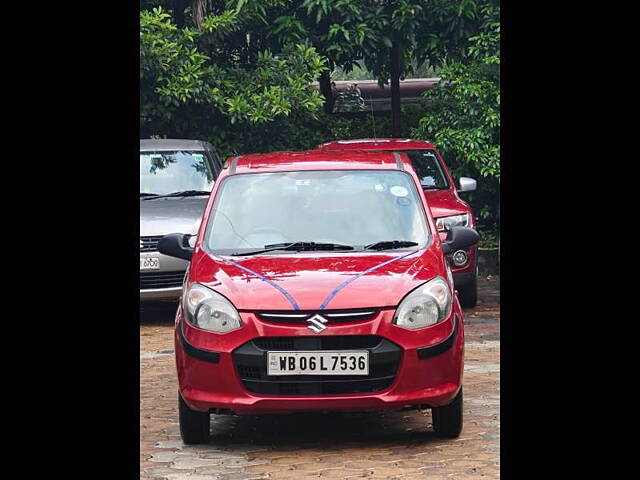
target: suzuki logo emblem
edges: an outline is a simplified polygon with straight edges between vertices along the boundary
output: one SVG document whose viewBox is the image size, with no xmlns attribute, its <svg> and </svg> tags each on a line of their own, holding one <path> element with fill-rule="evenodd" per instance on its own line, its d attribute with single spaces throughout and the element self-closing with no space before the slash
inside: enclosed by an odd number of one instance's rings
<svg viewBox="0 0 640 480">
<path fill-rule="evenodd" d="M 323 331 L 327 328 L 326 324 L 327 320 L 318 314 L 317 314 L 307 320 L 310 325 L 307 327 L 315 333 L 319 333 Z"/>
</svg>

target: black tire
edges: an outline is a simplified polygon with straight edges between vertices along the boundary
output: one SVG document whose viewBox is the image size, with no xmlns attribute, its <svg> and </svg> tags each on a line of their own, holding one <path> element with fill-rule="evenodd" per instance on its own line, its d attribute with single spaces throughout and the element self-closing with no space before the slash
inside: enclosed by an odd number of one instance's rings
<svg viewBox="0 0 640 480">
<path fill-rule="evenodd" d="M 437 436 L 444 438 L 456 438 L 461 434 L 463 423 L 463 393 L 461 387 L 459 392 L 452 403 L 444 406 L 432 408 L 432 417 L 434 430 Z"/>
<path fill-rule="evenodd" d="M 474 308 L 477 304 L 478 293 L 477 284 L 477 273 L 472 281 L 466 285 L 462 286 L 458 288 L 458 297 L 460 304 L 462 308 Z"/>
<path fill-rule="evenodd" d="M 186 404 L 180 395 L 178 395 L 180 432 L 182 439 L 185 444 L 198 444 L 207 443 L 209 439 L 210 417 L 209 412 L 201 412 L 190 409 Z"/>
</svg>

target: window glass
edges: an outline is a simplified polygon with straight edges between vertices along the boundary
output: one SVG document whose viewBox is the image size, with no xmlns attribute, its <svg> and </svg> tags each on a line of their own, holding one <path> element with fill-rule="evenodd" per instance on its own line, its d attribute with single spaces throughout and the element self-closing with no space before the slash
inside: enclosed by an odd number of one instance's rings
<svg viewBox="0 0 640 480">
<path fill-rule="evenodd" d="M 428 238 L 428 230 L 422 204 L 412 179 L 406 172 L 394 171 L 347 170 L 343 171 L 305 171 L 234 175 L 226 178 L 218 190 L 206 235 L 205 243 L 210 250 L 234 250 L 261 248 L 268 244 L 303 241 L 323 242 L 362 246 L 386 240 L 408 240 L 424 245 Z"/>
<path fill-rule="evenodd" d="M 423 188 L 448 188 L 449 186 L 443 171 L 434 151 L 432 150 L 415 150 L 411 151 L 404 151 L 410 159 Z"/>
<path fill-rule="evenodd" d="M 188 190 L 211 190 L 216 175 L 211 169 L 205 152 L 193 152 L 177 151 L 175 152 L 148 152 L 140 153 L 140 193 L 155 194 L 165 194 Z"/>
</svg>

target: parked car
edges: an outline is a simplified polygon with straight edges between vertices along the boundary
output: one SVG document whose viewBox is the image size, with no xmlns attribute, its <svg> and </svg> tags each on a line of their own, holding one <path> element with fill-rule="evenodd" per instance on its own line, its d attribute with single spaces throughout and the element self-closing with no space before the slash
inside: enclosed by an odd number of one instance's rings
<svg viewBox="0 0 640 480">
<path fill-rule="evenodd" d="M 181 436 L 186 444 L 208 442 L 211 413 L 259 414 L 310 411 L 398 410 L 408 406 L 432 408 L 434 431 L 442 437 L 457 437 L 462 429 L 464 324 L 462 309 L 455 295 L 450 268 L 443 255 L 475 245 L 479 237 L 473 229 L 453 226 L 442 241 L 418 178 L 407 155 L 387 152 L 309 152 L 281 152 L 241 156 L 225 165 L 209 199 L 194 247 L 189 245 L 187 236 L 176 234 L 164 236 L 158 245 L 162 254 L 190 261 L 175 325 L 175 353 L 179 384 L 179 416 Z"/>
<path fill-rule="evenodd" d="M 476 190 L 476 180 L 466 177 L 461 177 L 457 188 L 439 150 L 429 142 L 409 139 L 391 138 L 359 139 L 327 142 L 318 146 L 318 150 L 355 150 L 404 152 L 409 156 L 419 178 L 438 228 L 441 238 L 445 238 L 447 229 L 453 226 L 463 226 L 476 229 L 476 222 L 470 205 L 459 197 L 458 192 L 467 192 Z M 461 305 L 465 308 L 473 308 L 477 303 L 477 280 L 478 276 L 477 253 L 477 245 L 454 252 L 448 257 L 452 268 L 455 286 L 458 291 Z"/>
<path fill-rule="evenodd" d="M 153 139 L 140 141 L 140 300 L 177 300 L 180 296 L 183 278 L 188 262 L 184 260 L 162 255 L 158 252 L 157 243 L 163 235 L 175 232 L 195 234 L 214 182 L 221 169 L 221 160 L 213 146 L 205 142 L 194 140 Z"/>
</svg>

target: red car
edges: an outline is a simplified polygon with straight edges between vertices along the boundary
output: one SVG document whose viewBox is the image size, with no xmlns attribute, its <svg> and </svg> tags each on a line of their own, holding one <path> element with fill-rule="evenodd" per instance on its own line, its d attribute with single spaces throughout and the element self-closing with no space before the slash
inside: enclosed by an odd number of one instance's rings
<svg viewBox="0 0 640 480">
<path fill-rule="evenodd" d="M 383 138 L 379 139 L 358 139 L 327 142 L 318 146 L 318 150 L 341 150 L 392 151 L 406 153 L 409 157 L 419 178 L 442 239 L 446 237 L 446 229 L 452 226 L 463 226 L 476 229 L 476 224 L 471 207 L 458 196 L 458 192 L 468 192 L 476 189 L 476 180 L 466 177 L 460 177 L 460 189 L 456 189 L 454 180 L 449 171 L 442 156 L 435 146 L 425 141 L 394 138 Z M 478 275 L 477 256 L 477 245 L 468 249 L 455 252 L 448 256 L 460 302 L 463 308 L 474 308 L 477 302 L 477 279 Z"/>
<path fill-rule="evenodd" d="M 330 152 L 310 151 L 244 155 L 227 162 L 213 188 L 194 247 L 190 247 L 188 234 L 165 235 L 157 246 L 163 254 L 190 260 L 175 323 L 175 350 L 179 383 L 179 421 L 184 443 L 208 442 L 211 413 L 257 414 L 308 411 L 353 411 L 399 409 L 409 406 L 433 409 L 433 430 L 442 437 L 456 437 L 462 429 L 462 388 L 464 333 L 463 314 L 453 289 L 451 271 L 443 255 L 476 244 L 479 234 L 466 227 L 451 227 L 444 242 L 440 238 L 418 178 L 407 155 L 387 152 Z"/>
</svg>

